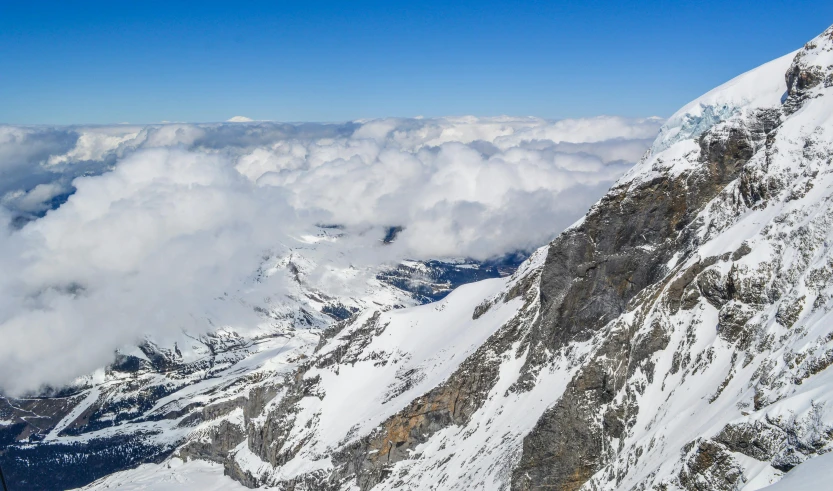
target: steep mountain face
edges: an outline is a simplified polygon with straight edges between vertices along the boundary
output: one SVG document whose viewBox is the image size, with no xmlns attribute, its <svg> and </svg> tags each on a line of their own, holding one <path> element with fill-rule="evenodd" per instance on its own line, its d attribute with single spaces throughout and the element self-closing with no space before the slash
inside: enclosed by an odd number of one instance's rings
<svg viewBox="0 0 833 491">
<path fill-rule="evenodd" d="M 161 489 L 172 476 L 191 483 L 222 472 L 244 486 L 297 490 L 439 489 L 674 490 L 756 490 L 787 476 L 785 483 L 819 478 L 815 458 L 833 448 L 833 288 L 833 92 L 833 31 L 832 27 L 798 51 L 738 77 L 689 104 L 668 120 L 649 153 L 577 223 L 528 259 L 511 275 L 461 286 L 438 302 L 398 309 L 403 303 L 344 303 L 346 317 L 276 370 L 258 372 L 260 378 L 199 406 L 199 417 L 170 413 L 173 423 L 160 434 L 176 434 L 174 428 L 190 428 L 172 447 L 172 459 L 108 477 L 88 489 L 133 485 Z M 280 359 L 280 351 L 261 351 L 254 357 L 266 366 Z M 197 389 L 180 404 L 204 401 Z"/>
<path fill-rule="evenodd" d="M 548 409 L 525 440 L 523 456 L 513 475 L 514 488 L 599 489 L 635 488 L 754 489 L 829 446 L 829 418 L 824 409 L 831 392 L 824 389 L 830 336 L 828 262 L 831 137 L 829 88 L 833 50 L 833 30 L 829 30 L 792 56 L 779 59 L 705 96 L 698 104 L 732 105 L 723 98 L 738 98 L 742 105 L 731 108 L 731 116 L 687 140 L 657 143 L 668 148 L 651 155 L 614 187 L 581 224 L 552 244 L 542 283 L 542 323 L 533 342 L 549 353 L 569 343 L 589 341 L 594 350 L 556 404 Z M 786 72 L 786 84 L 768 94 L 760 92 L 774 72 Z M 570 282 L 564 280 L 570 266 L 589 270 Z M 699 116 L 690 112 L 671 119 L 687 123 Z"/>
</svg>

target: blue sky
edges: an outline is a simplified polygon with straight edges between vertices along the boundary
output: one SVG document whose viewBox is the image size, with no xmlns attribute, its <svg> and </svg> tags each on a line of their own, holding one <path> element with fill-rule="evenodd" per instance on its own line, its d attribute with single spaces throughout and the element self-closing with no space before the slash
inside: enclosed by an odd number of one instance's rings
<svg viewBox="0 0 833 491">
<path fill-rule="evenodd" d="M 628 116 L 670 115 L 679 106 L 737 74 L 797 48 L 833 23 L 833 3 L 828 0 L 686 1 L 514 1 L 328 2 L 324 1 L 128 2 L 51 2 L 0 0 L 0 123 L 49 124 L 179 121 L 221 121 L 236 115 L 283 121 L 338 121 L 385 116 L 496 115 L 529 115 L 557 118 L 610 114 Z"/>
</svg>

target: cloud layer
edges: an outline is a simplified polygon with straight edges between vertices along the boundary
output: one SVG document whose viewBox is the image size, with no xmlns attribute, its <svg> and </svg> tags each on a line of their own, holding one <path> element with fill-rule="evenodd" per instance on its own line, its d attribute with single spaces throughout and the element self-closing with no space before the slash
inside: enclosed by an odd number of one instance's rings
<svg viewBox="0 0 833 491">
<path fill-rule="evenodd" d="M 208 300 L 237 289 L 258 267 L 263 255 L 322 223 L 343 225 L 350 236 L 349 251 L 332 248 L 330 260 L 376 268 L 404 258 L 468 257 L 482 259 L 541 245 L 582 215 L 607 187 L 645 152 L 662 122 L 658 119 L 599 118 L 552 121 L 530 118 L 387 119 L 339 124 L 285 124 L 258 122 L 91 127 L 0 127 L 0 307 L 0 387 L 9 391 L 28 390 L 44 384 L 61 384 L 108 362 L 114 349 L 136 342 L 146 335 L 163 337 L 170 332 L 206 330 L 206 322 L 195 320 L 210 315 L 215 325 L 254 322 L 236 309 L 217 310 Z M 380 247 L 381 230 L 392 225 L 405 227 L 393 245 Z"/>
</svg>

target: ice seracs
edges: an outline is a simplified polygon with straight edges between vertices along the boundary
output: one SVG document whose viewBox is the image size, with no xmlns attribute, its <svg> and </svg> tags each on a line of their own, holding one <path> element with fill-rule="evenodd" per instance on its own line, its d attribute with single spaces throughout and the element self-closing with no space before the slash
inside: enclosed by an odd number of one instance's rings
<svg viewBox="0 0 833 491">
<path fill-rule="evenodd" d="M 784 75 L 798 51 L 794 51 L 747 72 L 710 91 L 684 106 L 665 121 L 657 138 L 651 148 L 651 152 L 656 154 L 683 140 L 694 140 L 711 127 L 734 116 L 756 109 L 777 107 L 786 95 L 786 85 Z"/>
</svg>

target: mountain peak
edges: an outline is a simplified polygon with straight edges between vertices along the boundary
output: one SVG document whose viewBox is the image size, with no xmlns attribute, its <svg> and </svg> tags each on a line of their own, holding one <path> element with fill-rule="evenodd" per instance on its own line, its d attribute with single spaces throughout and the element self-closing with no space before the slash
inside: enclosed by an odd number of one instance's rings
<svg viewBox="0 0 833 491">
<path fill-rule="evenodd" d="M 813 90 L 818 93 L 821 89 L 833 86 L 833 25 L 824 32 L 805 45 L 795 56 L 785 76 L 789 96 L 793 98 L 807 98 Z"/>
</svg>

